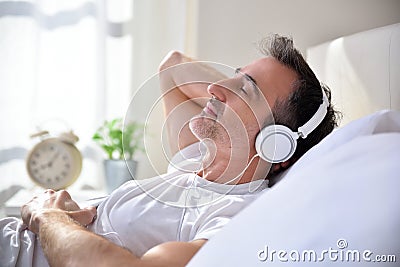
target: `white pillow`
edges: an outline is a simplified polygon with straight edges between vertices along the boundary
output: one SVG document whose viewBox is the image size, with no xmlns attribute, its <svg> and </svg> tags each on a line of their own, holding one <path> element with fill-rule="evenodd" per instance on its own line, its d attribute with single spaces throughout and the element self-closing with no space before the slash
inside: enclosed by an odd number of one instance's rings
<svg viewBox="0 0 400 267">
<path fill-rule="evenodd" d="M 202 266 L 265 266 L 269 265 L 302 266 L 312 265 L 314 258 L 321 267 L 331 264 L 349 266 L 365 266 L 368 260 L 374 261 L 376 256 L 385 255 L 387 260 L 393 260 L 388 257 L 393 254 L 400 262 L 400 177 L 399 173 L 400 153 L 400 112 L 390 111 L 382 111 L 358 120 L 334 132 L 300 159 L 286 174 L 284 178 L 238 215 L 197 253 L 188 266 L 193 267 Z M 396 267 L 396 263 L 380 263 L 382 265 Z M 300 261 L 294 261 L 298 255 Z M 357 255 L 361 256 L 357 262 Z M 306 258 L 302 260 L 303 253 Z"/>
</svg>

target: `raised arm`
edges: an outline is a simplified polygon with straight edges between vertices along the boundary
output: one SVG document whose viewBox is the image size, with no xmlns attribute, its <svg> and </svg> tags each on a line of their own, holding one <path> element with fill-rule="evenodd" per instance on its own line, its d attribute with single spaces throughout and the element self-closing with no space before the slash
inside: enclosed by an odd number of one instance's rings
<svg viewBox="0 0 400 267">
<path fill-rule="evenodd" d="M 175 154 L 179 150 L 199 140 L 190 132 L 188 125 L 190 119 L 194 116 L 199 114 L 204 107 L 205 103 L 210 97 L 207 91 L 208 84 L 227 78 L 226 76 L 210 66 L 200 62 L 195 61 L 181 53 L 176 51 L 171 51 L 164 59 L 160 65 L 160 84 L 163 96 L 164 111 L 166 118 L 166 124 L 171 152 Z"/>
</svg>

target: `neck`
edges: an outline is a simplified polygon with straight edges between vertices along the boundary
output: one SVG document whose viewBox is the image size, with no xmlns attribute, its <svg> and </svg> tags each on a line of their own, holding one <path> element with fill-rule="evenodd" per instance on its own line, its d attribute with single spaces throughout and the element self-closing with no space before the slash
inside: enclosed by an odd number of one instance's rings
<svg viewBox="0 0 400 267">
<path fill-rule="evenodd" d="M 244 148 L 235 146 L 235 150 L 230 146 L 219 145 L 214 143 L 210 143 L 204 142 L 207 148 L 207 152 L 203 160 L 203 170 L 198 173 L 206 179 L 217 183 L 236 184 L 248 183 L 248 182 L 260 179 L 265 179 L 269 165 L 265 161 L 261 161 L 257 156 L 252 160 L 256 153 L 254 148 L 250 149 L 248 147 Z"/>
</svg>

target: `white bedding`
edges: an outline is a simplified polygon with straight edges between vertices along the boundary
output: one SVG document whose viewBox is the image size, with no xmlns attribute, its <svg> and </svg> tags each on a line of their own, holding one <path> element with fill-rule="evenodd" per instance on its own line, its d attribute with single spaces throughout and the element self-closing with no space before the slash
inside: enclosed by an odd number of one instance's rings
<svg viewBox="0 0 400 267">
<path fill-rule="evenodd" d="M 274 266 L 282 264 L 289 266 L 297 265 L 306 266 L 312 265 L 309 260 L 293 262 L 289 253 L 296 259 L 296 251 L 300 254 L 313 249 L 319 259 L 324 250 L 337 250 L 337 256 L 357 250 L 360 254 L 360 261 L 351 261 L 353 256 L 344 255 L 343 259 L 332 260 L 326 252 L 323 260 L 319 262 L 320 266 L 335 264 L 346 266 L 366 266 L 366 262 L 362 257 L 362 253 L 367 253 L 367 259 L 375 260 L 376 255 L 396 255 L 397 263 L 380 264 L 387 266 L 398 266 L 400 259 L 400 138 L 400 112 L 390 111 L 382 111 L 353 122 L 334 132 L 306 154 L 286 173 L 284 178 L 242 212 L 225 228 L 215 237 L 207 243 L 193 259 L 188 266 L 192 267 L 203 266 Z M 289 262 L 282 262 L 275 253 L 271 263 L 271 255 L 266 259 L 266 245 L 269 252 L 283 250 L 288 254 L 281 259 Z M 347 248 L 339 248 L 347 243 Z"/>
</svg>

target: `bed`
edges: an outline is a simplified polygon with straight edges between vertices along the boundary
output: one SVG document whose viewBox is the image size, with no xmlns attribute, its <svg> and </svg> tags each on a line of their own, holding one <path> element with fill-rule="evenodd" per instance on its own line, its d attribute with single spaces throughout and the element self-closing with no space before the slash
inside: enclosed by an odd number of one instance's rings
<svg viewBox="0 0 400 267">
<path fill-rule="evenodd" d="M 282 179 L 247 208 L 240 213 L 218 234 L 201 249 L 188 265 L 192 267 L 209 266 L 308 266 L 312 265 L 327 266 L 333 265 L 350 266 L 399 266 L 400 258 L 400 75 L 400 24 L 395 24 L 344 37 L 310 48 L 307 52 L 308 61 L 320 79 L 331 87 L 334 103 L 344 113 L 341 126 L 301 158 L 297 163 L 284 173 Z"/>
</svg>

